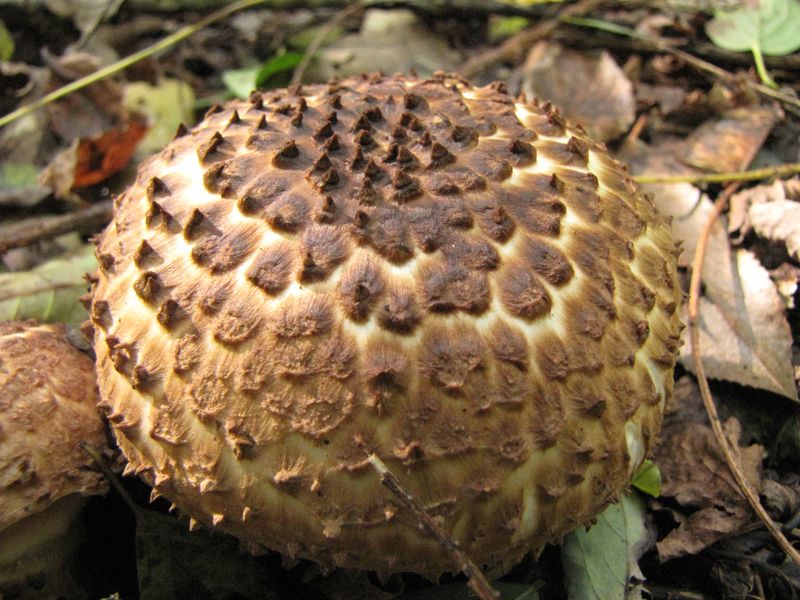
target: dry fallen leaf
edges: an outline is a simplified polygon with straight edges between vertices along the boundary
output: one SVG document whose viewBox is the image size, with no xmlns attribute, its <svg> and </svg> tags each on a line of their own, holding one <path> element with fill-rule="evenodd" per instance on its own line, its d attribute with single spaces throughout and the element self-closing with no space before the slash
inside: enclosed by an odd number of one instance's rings
<svg viewBox="0 0 800 600">
<path fill-rule="evenodd" d="M 673 497 L 683 508 L 694 510 L 686 517 L 683 513 L 673 512 L 680 525 L 656 545 L 661 562 L 688 554 L 696 554 L 715 542 L 735 532 L 756 519 L 738 488 L 724 461 L 711 428 L 701 420 L 702 409 L 696 386 L 686 376 L 676 386 L 675 398 L 667 417 L 654 458 L 662 473 L 662 497 Z M 730 418 L 723 426 L 732 447 L 739 448 L 738 457 L 739 463 L 748 482 L 757 491 L 760 486 L 760 468 L 764 451 L 762 447 L 756 444 L 739 449 L 740 424 L 735 418 Z"/>
<path fill-rule="evenodd" d="M 771 107 L 748 107 L 729 110 L 720 119 L 703 124 L 694 131 L 686 141 L 688 151 L 685 160 L 688 165 L 717 172 L 730 172 L 742 170 L 748 166 L 762 146 L 772 128 L 780 117 L 779 113 Z"/>
<path fill-rule="evenodd" d="M 787 200 L 752 204 L 748 211 L 748 217 L 754 229 L 759 235 L 768 239 L 785 242 L 789 253 L 796 258 L 800 257 L 800 202 Z"/>
<path fill-rule="evenodd" d="M 703 361 L 708 377 L 730 381 L 774 392 L 798 400 L 791 358 L 792 336 L 784 311 L 784 304 L 769 274 L 752 254 L 744 250 L 733 251 L 728 240 L 726 220 L 720 217 L 712 229 L 703 264 L 703 295 L 700 301 L 700 342 Z M 673 233 L 676 239 L 682 241 L 684 250 L 679 264 L 686 266 L 692 261 L 700 232 L 708 221 L 713 207 L 710 199 L 689 183 L 643 185 L 646 191 L 654 194 L 655 203 L 665 213 L 673 217 Z M 677 159 L 681 144 L 670 147 L 641 148 L 631 166 L 634 173 L 679 174 L 688 171 Z M 681 353 L 681 362 L 689 371 L 695 371 L 686 329 Z"/>
<path fill-rule="evenodd" d="M 522 89 L 530 97 L 552 101 L 567 118 L 584 126 L 593 137 L 602 141 L 614 139 L 627 132 L 635 119 L 635 102 L 632 83 L 608 52 L 592 54 L 570 50 L 554 43 L 540 42 L 530 51 L 524 67 Z"/>
<path fill-rule="evenodd" d="M 787 199 L 786 188 L 783 181 L 777 180 L 770 185 L 758 185 L 741 190 L 731 196 L 729 203 L 728 216 L 728 232 L 738 231 L 743 238 L 750 230 L 747 214 L 751 204 L 783 200 Z"/>
<path fill-rule="evenodd" d="M 39 183 L 53 189 L 56 198 L 69 199 L 74 197 L 73 190 L 87 187 L 101 182 L 126 167 L 136 149 L 139 142 L 147 132 L 148 128 L 142 119 L 132 119 L 117 129 L 111 129 L 94 138 L 75 139 L 70 146 L 58 153 L 55 157 L 39 175 Z"/>
<path fill-rule="evenodd" d="M 797 392 L 791 358 L 792 337 L 789 325 L 784 314 L 784 304 L 769 274 L 753 254 L 745 250 L 738 250 L 726 256 L 717 256 L 704 270 L 705 293 L 700 300 L 700 342 L 704 367 L 710 377 L 768 390 L 797 401 Z M 688 370 L 695 371 L 688 342 L 681 348 L 681 361 Z"/>
</svg>

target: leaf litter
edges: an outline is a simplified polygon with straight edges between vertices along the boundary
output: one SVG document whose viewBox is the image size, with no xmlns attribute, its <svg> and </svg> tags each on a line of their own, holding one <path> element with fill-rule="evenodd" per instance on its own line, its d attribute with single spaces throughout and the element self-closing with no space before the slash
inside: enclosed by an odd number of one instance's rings
<svg viewBox="0 0 800 600">
<path fill-rule="evenodd" d="M 714 80 L 670 54 L 648 49 L 632 38 L 587 35 L 587 30 L 564 24 L 538 45 L 520 48 L 479 75 L 478 80 L 506 79 L 512 91 L 550 98 L 618 153 L 635 175 L 678 174 L 686 182 L 645 185 L 661 209 L 672 216 L 675 237 L 684 243 L 681 264 L 685 275 L 720 186 L 696 184 L 692 176 L 766 166 L 800 157 L 797 113 L 758 94 L 756 75 L 745 70 L 757 63 L 757 54 L 704 53 L 711 43 L 732 47 L 714 34 L 713 16 L 688 7 L 628 8 L 592 9 L 592 21 L 621 25 L 699 53 L 712 62 L 738 72 L 737 79 Z M 665 597 L 676 584 L 682 594 L 734 595 L 764 590 L 765 597 L 783 598 L 800 586 L 797 567 L 782 560 L 733 486 L 687 374 L 680 371 L 677 392 L 647 478 L 634 485 L 659 497 L 643 502 L 639 491 L 598 518 L 597 526 L 571 534 L 563 549 L 548 548 L 535 564 L 528 560 L 497 584 L 504 598 L 616 598 L 620 592 Z M 100 82 L 0 130 L 0 221 L 68 211 L 122 190 L 134 162 L 166 141 L 178 122 L 191 122 L 209 106 L 245 91 L 250 77 L 288 52 L 300 56 L 339 9 L 335 8 L 285 11 L 264 8 L 212 26 L 190 40 L 128 70 L 127 74 Z M 730 439 L 774 518 L 797 527 L 800 432 L 796 409 L 800 324 L 797 309 L 800 183 L 791 179 L 741 187 L 726 218 L 714 227 L 704 263 L 700 318 L 702 357 Z M 243 565 L 263 570 L 258 597 L 274 597 L 276 589 L 330 598 L 462 598 L 466 592 L 464 584 L 444 581 L 441 587 L 399 576 L 388 582 L 338 572 L 326 578 L 306 564 L 284 571 L 268 560 L 242 558 L 231 539 L 188 532 L 170 516 L 154 513 L 159 521 L 144 521 L 136 537 L 143 550 L 138 570 L 141 598 L 195 593 L 196 597 L 223 597 L 226 593 L 254 594 L 253 574 L 236 570 Z M 68 14 L 77 27 L 71 31 L 41 5 L 26 8 L 38 18 L 21 20 L 13 10 L 0 6 L 0 19 L 11 33 L 14 63 L 0 64 L 0 79 L 14 95 L 0 95 L 4 113 L 145 44 L 198 17 L 190 0 L 175 0 L 183 12 L 157 13 L 152 2 L 76 2 Z M 541 18 L 459 12 L 456 1 L 452 15 L 372 10 L 340 22 L 304 74 L 308 80 L 366 70 L 407 71 L 453 70 L 466 58 L 512 42 Z M 90 246 L 48 259 L 41 265 L 0 275 L 0 312 L 77 323 L 86 315 L 76 298 L 87 288 L 82 274 L 93 269 L 94 255 Z M 777 26 L 777 34 L 759 41 L 763 69 L 788 89 L 797 89 L 798 55 L 770 57 L 768 53 L 792 51 L 781 25 L 759 20 L 760 35 Z M 51 54 L 40 52 L 30 32 L 46 21 L 55 32 Z M 105 138 L 132 153 L 110 160 L 114 168 L 85 169 L 103 162 Z M 698 565 L 708 575 L 703 582 L 683 572 L 670 581 L 671 565 Z M 37 244 L 5 252 L 5 263 L 22 265 Z M 754 3 L 793 16 L 796 0 Z M 96 597 L 113 594 L 113 575 L 91 588 Z M 751 25 L 733 18 L 728 33 L 752 36 Z M 144 114 L 141 145 L 126 129 Z M 690 372 L 694 365 L 684 344 L 680 363 Z M 617 521 L 633 509 L 630 532 Z M 534 3 L 518 1 L 512 6 L 540 10 Z M 224 570 L 243 583 L 239 592 Z M 82 143 L 93 160 L 79 158 Z"/>
</svg>

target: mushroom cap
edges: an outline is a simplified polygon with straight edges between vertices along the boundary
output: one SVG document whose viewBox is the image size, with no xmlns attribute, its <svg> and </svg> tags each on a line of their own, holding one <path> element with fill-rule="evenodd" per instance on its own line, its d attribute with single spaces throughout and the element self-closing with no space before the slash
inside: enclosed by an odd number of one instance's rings
<svg viewBox="0 0 800 600">
<path fill-rule="evenodd" d="M 562 119 L 554 108 L 513 100 L 500 84 L 480 87 L 441 73 L 429 79 L 375 75 L 265 92 L 209 110 L 198 127 L 180 131 L 166 149 L 141 165 L 136 182 L 115 202 L 115 217 L 98 242 L 99 271 L 91 311 L 101 395 L 130 468 L 195 519 L 257 544 L 332 566 L 434 574 L 454 568 L 448 557 L 381 484 L 365 459 L 374 451 L 476 563 L 504 567 L 589 520 L 618 497 L 651 447 L 671 391 L 679 331 L 680 290 L 670 226 L 605 149 Z"/>
<path fill-rule="evenodd" d="M 8 321 L 0 323 L 0 540 L 7 539 L 2 536 L 26 518 L 41 514 L 56 504 L 65 506 L 64 517 L 68 521 L 77 513 L 72 500 L 59 501 L 71 496 L 86 496 L 105 493 L 107 484 L 101 473 L 92 469 L 92 459 L 79 445 L 82 441 L 102 451 L 107 448 L 104 425 L 96 405 L 98 401 L 93 361 L 69 342 L 63 326 Z M 14 548 L 5 547 L 0 553 L 0 566 L 11 555 L 18 556 L 20 548 L 17 543 Z M 34 547 L 32 537 L 41 537 L 31 527 L 23 540 L 30 546 Z M 46 531 L 63 529 L 62 525 L 37 528 L 46 537 Z"/>
</svg>

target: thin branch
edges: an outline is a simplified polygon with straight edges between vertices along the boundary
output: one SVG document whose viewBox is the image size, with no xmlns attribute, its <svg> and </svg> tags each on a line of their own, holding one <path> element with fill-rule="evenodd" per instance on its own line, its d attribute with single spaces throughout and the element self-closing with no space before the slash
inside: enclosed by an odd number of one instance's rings
<svg viewBox="0 0 800 600">
<path fill-rule="evenodd" d="M 746 171 L 715 173 L 687 174 L 675 175 L 641 175 L 632 177 L 637 183 L 644 184 L 687 183 L 723 183 L 760 180 L 775 177 L 788 177 L 793 175 L 800 174 L 800 163 L 790 163 Z"/>
<path fill-rule="evenodd" d="M 47 240 L 59 235 L 75 231 L 86 233 L 92 232 L 108 223 L 111 218 L 113 207 L 113 201 L 108 200 L 61 215 L 49 215 L 29 218 L 8 224 L 0 227 L 0 254 L 12 248 L 25 246 L 43 240 Z"/>
<path fill-rule="evenodd" d="M 800 99 L 781 91 L 751 80 L 743 80 L 735 75 L 711 63 L 680 49 L 676 48 L 667 41 L 643 34 L 630 28 L 613 23 L 603 22 L 596 19 L 583 19 L 576 15 L 564 15 L 559 18 L 568 24 L 603 30 L 607 32 L 633 38 L 650 45 L 657 50 L 665 52 L 677 57 L 693 67 L 731 84 L 735 84 L 743 81 L 747 86 L 763 95 L 780 101 L 790 106 L 800 108 Z"/>
<path fill-rule="evenodd" d="M 711 230 L 731 196 L 738 187 L 738 183 L 732 183 L 725 188 L 716 201 L 710 216 L 700 233 L 693 259 L 690 283 L 688 314 L 688 323 L 691 351 L 700 392 L 714 433 L 727 464 L 741 492 L 757 515 L 773 536 L 779 545 L 796 564 L 800 566 L 800 554 L 789 542 L 772 520 L 760 502 L 758 497 L 745 478 L 723 429 L 710 389 L 703 365 L 700 344 L 699 317 L 699 309 L 702 279 L 702 269 Z"/>
<path fill-rule="evenodd" d="M 373 453 L 368 458 L 371 465 L 381 477 L 381 483 L 385 486 L 400 500 L 402 504 L 416 516 L 426 531 L 438 541 L 447 552 L 458 569 L 467 576 L 470 587 L 481 600 L 495 600 L 499 598 L 499 594 L 483 574 L 480 569 L 458 545 L 455 541 L 448 537 L 426 511 L 420 502 L 405 489 L 397 478 L 377 455 Z"/>
<path fill-rule="evenodd" d="M 292 75 L 291 84 L 297 84 L 301 82 L 307 68 L 319 49 L 328 37 L 338 25 L 348 17 L 364 9 L 368 3 L 358 2 L 336 13 L 317 33 L 312 41 L 307 48 L 300 63 L 296 67 Z"/>
<path fill-rule="evenodd" d="M 137 505 L 120 482 L 98 450 L 83 441 L 79 445 L 92 459 L 96 465 L 132 512 L 138 517 L 142 509 Z"/>
<path fill-rule="evenodd" d="M 517 60 L 535 43 L 551 34 L 564 18 L 577 17 L 587 13 L 601 5 L 604 0 L 581 0 L 574 3 L 564 4 L 562 10 L 554 17 L 542 20 L 533 26 L 514 35 L 502 43 L 499 47 L 493 48 L 468 60 L 457 69 L 458 73 L 467 78 L 473 77 L 499 62 Z"/>
</svg>

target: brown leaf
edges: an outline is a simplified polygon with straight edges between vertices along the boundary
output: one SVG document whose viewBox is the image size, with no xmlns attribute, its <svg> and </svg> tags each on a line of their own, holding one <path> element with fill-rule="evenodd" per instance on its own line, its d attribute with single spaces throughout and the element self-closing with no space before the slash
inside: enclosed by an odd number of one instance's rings
<svg viewBox="0 0 800 600">
<path fill-rule="evenodd" d="M 635 101 L 631 82 L 609 53 L 604 51 L 598 54 L 588 54 L 567 49 L 557 44 L 541 41 L 529 53 L 524 69 L 522 89 L 530 97 L 552 101 L 569 120 L 582 124 L 594 138 L 605 141 L 618 137 L 627 131 L 635 120 Z"/>
<path fill-rule="evenodd" d="M 644 105 L 654 105 L 659 107 L 661 115 L 667 115 L 673 112 L 682 106 L 687 96 L 687 92 L 683 87 L 672 85 L 657 84 L 652 85 L 642 82 L 636 82 L 635 91 L 637 100 Z"/>
<path fill-rule="evenodd" d="M 780 200 L 771 202 L 752 204 L 748 212 L 748 218 L 754 229 L 759 235 L 768 239 L 785 242 L 789 253 L 796 258 L 800 258 L 800 202 L 788 200 Z"/>
<path fill-rule="evenodd" d="M 740 231 L 742 237 L 748 233 L 750 229 L 747 214 L 751 205 L 766 202 L 787 200 L 785 183 L 779 180 L 767 185 L 759 185 L 747 188 L 736 193 L 730 198 L 728 214 L 728 232 Z"/>
<path fill-rule="evenodd" d="M 704 366 L 708 376 L 768 390 L 797 401 L 797 392 L 791 358 L 792 337 L 790 328 L 784 313 L 784 304 L 769 274 L 753 254 L 745 250 L 738 251 L 713 257 L 705 264 L 703 280 L 705 284 L 704 296 L 700 300 L 700 342 Z M 681 348 L 681 361 L 688 370 L 694 371 L 694 362 L 691 357 L 689 343 Z"/>
<path fill-rule="evenodd" d="M 715 542 L 739 530 L 744 526 L 755 521 L 755 517 L 741 494 L 723 458 L 711 428 L 699 420 L 697 388 L 684 377 L 676 388 L 675 401 L 665 422 L 661 440 L 655 452 L 655 460 L 662 473 L 662 496 L 674 498 L 681 506 L 692 511 L 684 520 L 681 514 L 676 515 L 681 524 L 656 545 L 661 562 L 687 554 L 696 554 Z M 730 418 L 724 425 L 725 433 L 732 446 L 738 449 L 738 460 L 747 481 L 758 491 L 761 479 L 760 468 L 763 457 L 763 447 L 755 445 L 739 449 L 740 425 L 736 418 Z"/>
<path fill-rule="evenodd" d="M 139 142 L 147 132 L 148 127 L 142 120 L 134 119 L 119 129 L 112 129 L 95 138 L 75 139 L 69 147 L 59 152 L 40 174 L 39 182 L 52 188 L 56 197 L 63 199 L 74 198 L 73 190 L 97 184 L 126 167 Z"/>
<path fill-rule="evenodd" d="M 133 119 L 121 128 L 109 130 L 97 138 L 81 139 L 77 148 L 77 162 L 74 175 L 73 189 L 77 189 L 90 186 L 103 181 L 111 175 L 121 170 L 127 165 L 139 142 L 148 131 L 148 126 L 141 120 Z"/>
<path fill-rule="evenodd" d="M 796 400 L 797 396 L 791 359 L 791 332 L 785 316 L 783 302 L 767 272 L 752 254 L 744 250 L 732 251 L 726 231 L 726 219 L 721 217 L 712 229 L 703 264 L 703 296 L 700 303 L 700 339 L 703 362 L 708 376 L 713 379 L 721 379 L 772 391 Z M 692 261 L 699 235 L 711 215 L 713 205 L 708 197 L 688 183 L 642 185 L 645 191 L 653 193 L 656 204 L 665 213 L 673 217 L 673 236 L 684 243 L 680 264 L 686 266 Z M 634 174 L 681 174 L 690 169 L 680 164 L 678 157 L 682 145 L 678 143 L 654 148 L 640 147 L 631 164 Z M 684 333 L 684 344 L 681 350 L 681 361 L 688 370 L 694 371 L 687 329 Z"/>
<path fill-rule="evenodd" d="M 747 168 L 763 144 L 772 128 L 781 116 L 772 107 L 748 107 L 729 110 L 720 119 L 703 124 L 694 131 L 686 141 L 688 150 L 686 164 L 716 172 L 728 172 L 739 171 Z"/>
</svg>

